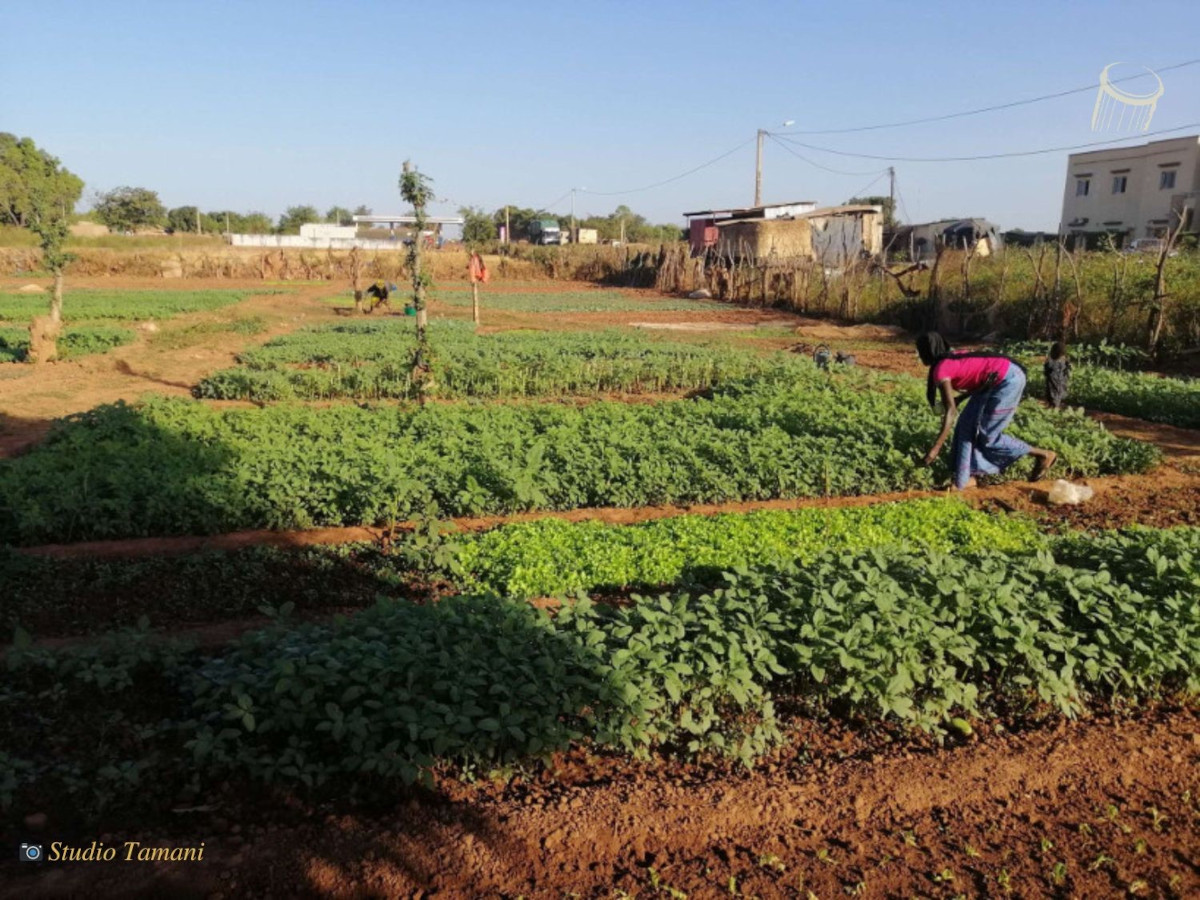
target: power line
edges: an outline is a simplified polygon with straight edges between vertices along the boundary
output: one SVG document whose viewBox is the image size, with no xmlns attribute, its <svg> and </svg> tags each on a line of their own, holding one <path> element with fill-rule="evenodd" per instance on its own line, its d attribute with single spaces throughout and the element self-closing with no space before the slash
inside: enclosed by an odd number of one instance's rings
<svg viewBox="0 0 1200 900">
<path fill-rule="evenodd" d="M 894 162 L 950 162 L 975 161 L 1030 156 L 1084 149 L 1172 133 L 1196 128 L 1200 128 L 1200 123 L 1190 123 L 1178 127 L 1143 133 L 1135 137 L 1124 137 L 1075 145 L 1044 148 L 1032 150 L 962 156 L 934 157 L 911 157 L 857 153 L 818 146 L 785 138 L 781 139 L 808 149 L 847 157 Z"/>
<path fill-rule="evenodd" d="M 679 180 L 716 163 L 726 158 L 756 140 L 757 136 L 750 138 L 718 156 L 675 176 L 641 187 L 617 191 L 596 191 L 579 188 L 579 192 L 591 194 L 597 196 L 612 196 L 636 193 L 658 187 Z"/>
<path fill-rule="evenodd" d="M 897 187 L 896 191 L 899 201 L 899 205 L 903 213 L 905 222 L 911 222 L 911 220 L 903 196 L 902 191 Z M 895 215 L 895 211 L 893 209 L 893 216 Z"/>
<path fill-rule="evenodd" d="M 552 211 L 553 207 L 564 200 L 571 195 L 573 189 L 569 189 L 555 200 L 549 204 L 544 205 L 542 206 L 534 207 L 534 211 Z"/>
<path fill-rule="evenodd" d="M 851 172 L 832 168 L 816 162 L 802 155 L 783 142 L 782 140 L 776 138 L 772 132 L 766 132 L 767 136 L 771 138 L 774 142 L 791 154 L 806 163 L 819 169 L 835 174 L 850 176 L 859 176 L 873 174 L 874 170 L 862 172 Z"/>
<path fill-rule="evenodd" d="M 878 182 L 882 178 L 888 173 L 886 169 L 881 172 L 871 181 L 863 187 L 850 194 L 849 197 L 859 197 L 866 196 L 866 192 Z"/>
<path fill-rule="evenodd" d="M 1096 90 L 1101 84 L 1097 82 L 1086 86 L 1021 100 L 1015 101 L 954 113 L 916 119 L 839 129 L 808 130 L 781 132 L 779 134 L 800 135 L 815 135 L 851 133 L 894 128 L 942 121 L 1008 109 Z M 1158 73 L 1200 64 L 1200 59 L 1193 59 L 1152 70 Z M 1144 73 L 1110 80 L 1110 84 L 1122 82 L 1144 77 Z"/>
</svg>

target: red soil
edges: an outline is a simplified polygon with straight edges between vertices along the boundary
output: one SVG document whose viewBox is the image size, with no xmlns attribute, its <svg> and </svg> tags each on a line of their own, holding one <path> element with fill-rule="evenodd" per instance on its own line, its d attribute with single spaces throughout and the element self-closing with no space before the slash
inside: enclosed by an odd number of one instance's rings
<svg viewBox="0 0 1200 900">
<path fill-rule="evenodd" d="M 1200 719 L 1193 709 L 1126 717 L 1107 716 L 1015 733 L 983 733 L 943 749 L 930 742 L 894 741 L 889 733 L 856 734 L 835 723 L 801 722 L 787 749 L 750 772 L 666 762 L 641 765 L 573 754 L 562 760 L 553 782 L 514 780 L 507 786 L 446 784 L 436 793 L 395 796 L 374 814 L 290 803 L 265 816 L 249 799 L 212 797 L 213 811 L 176 814 L 174 826 L 76 837 L 75 844 L 101 839 L 110 847 L 127 840 L 180 846 L 206 843 L 203 862 L 48 864 L 38 869 L 7 861 L 0 897 L 429 897 L 832 897 L 850 896 L 1189 897 L 1200 893 Z M 51 823 L 21 840 L 57 839 Z"/>
</svg>

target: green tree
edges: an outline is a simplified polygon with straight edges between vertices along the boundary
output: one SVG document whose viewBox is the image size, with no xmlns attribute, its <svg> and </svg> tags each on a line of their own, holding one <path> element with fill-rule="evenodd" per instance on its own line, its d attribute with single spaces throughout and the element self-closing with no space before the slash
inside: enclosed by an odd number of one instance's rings
<svg viewBox="0 0 1200 900">
<path fill-rule="evenodd" d="M 133 231 L 139 228 L 147 228 L 164 224 L 166 219 L 166 211 L 156 192 L 145 188 L 124 186 L 97 195 L 94 207 L 97 217 L 111 229 L 119 231 Z"/>
<path fill-rule="evenodd" d="M 269 234 L 272 230 L 272 224 L 271 220 L 265 213 L 253 211 L 241 218 L 238 229 L 240 233 L 257 234 Z"/>
<path fill-rule="evenodd" d="M 247 233 L 244 226 L 246 217 L 231 210 L 219 210 L 202 214 L 202 226 L 205 232 L 211 231 L 223 235 L 227 230 L 231 233 Z M 270 221 L 268 220 L 268 231 L 270 227 Z"/>
<path fill-rule="evenodd" d="M 497 227 L 492 216 L 490 216 L 480 208 L 468 206 L 459 208 L 459 213 L 464 219 L 462 230 L 463 242 L 469 244 L 480 244 L 495 240 L 497 236 Z"/>
<path fill-rule="evenodd" d="M 898 223 L 895 217 L 895 202 L 893 198 L 885 196 L 874 195 L 863 197 L 852 197 L 846 201 L 846 205 L 870 205 L 881 206 L 883 210 L 885 228 L 894 228 Z"/>
<path fill-rule="evenodd" d="M 507 211 L 508 222 L 511 230 L 508 240 L 528 240 L 530 236 L 530 224 L 541 217 L 535 209 L 512 206 L 506 206 L 499 209 L 493 214 L 493 219 L 497 227 L 505 224 Z"/>
<path fill-rule="evenodd" d="M 360 205 L 354 209 L 354 215 L 363 216 L 368 216 L 372 215 L 372 209 L 364 205 Z"/>
<path fill-rule="evenodd" d="M 46 211 L 54 207 L 73 209 L 82 194 L 83 181 L 60 165 L 59 160 L 38 148 L 31 138 L 18 138 L 12 134 L 0 132 L 0 221 L 26 227 L 35 213 L 44 218 Z"/>
<path fill-rule="evenodd" d="M 352 224 L 352 214 L 349 209 L 338 206 L 334 206 L 325 212 L 325 222 L 333 224 L 349 225 Z"/>
<path fill-rule="evenodd" d="M 321 217 L 316 208 L 310 205 L 290 206 L 279 219 L 277 230 L 280 234 L 298 234 L 301 226 L 305 224 L 321 222 Z"/>
<path fill-rule="evenodd" d="M 75 204 L 82 191 L 83 182 L 61 166 L 58 159 L 37 149 L 29 138 L 16 142 L 22 165 L 17 171 L 20 177 L 17 191 L 22 221 L 38 236 L 43 255 L 42 265 L 53 274 L 54 283 L 48 324 L 35 317 L 30 328 L 30 360 L 35 362 L 53 358 L 61 326 L 65 269 L 74 257 L 64 249 Z"/>
<path fill-rule="evenodd" d="M 197 206 L 183 206 L 168 210 L 166 217 L 166 229 L 173 233 L 192 233 L 196 231 L 199 211 Z"/>
</svg>

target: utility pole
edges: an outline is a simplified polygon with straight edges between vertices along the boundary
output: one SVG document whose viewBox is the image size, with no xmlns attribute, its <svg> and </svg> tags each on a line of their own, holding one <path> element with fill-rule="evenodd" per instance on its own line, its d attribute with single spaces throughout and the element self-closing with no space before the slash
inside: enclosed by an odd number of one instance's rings
<svg viewBox="0 0 1200 900">
<path fill-rule="evenodd" d="M 505 211 L 505 236 L 504 243 L 507 244 L 511 242 L 511 237 L 509 211 L 510 207 L 506 204 Z"/>
<path fill-rule="evenodd" d="M 762 206 L 762 167 L 764 138 L 771 133 L 768 130 L 759 128 L 757 132 L 756 163 L 755 190 L 754 207 Z M 787 120 L 781 123 L 781 127 L 787 128 L 794 124 L 794 120 Z"/>
<path fill-rule="evenodd" d="M 202 233 L 201 228 L 200 211 L 198 205 L 196 208 L 196 232 L 198 235 Z"/>
<path fill-rule="evenodd" d="M 760 128 L 757 132 L 756 166 L 755 185 L 754 206 L 758 207 L 762 205 L 762 163 L 764 138 L 768 131 Z"/>
<path fill-rule="evenodd" d="M 576 189 L 572 187 L 571 194 L 571 225 L 570 229 L 569 242 L 575 244 L 576 213 Z"/>
<path fill-rule="evenodd" d="M 889 209 L 891 218 L 894 224 L 899 222 L 895 212 L 895 172 L 894 167 L 888 166 L 889 182 L 889 198 L 890 202 Z"/>
</svg>

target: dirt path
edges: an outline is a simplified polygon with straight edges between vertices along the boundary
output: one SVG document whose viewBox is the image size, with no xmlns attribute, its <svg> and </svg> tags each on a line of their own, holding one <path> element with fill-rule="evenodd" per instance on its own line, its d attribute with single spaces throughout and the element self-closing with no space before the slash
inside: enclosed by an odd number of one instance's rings
<svg viewBox="0 0 1200 900">
<path fill-rule="evenodd" d="M 0 456 L 9 455 L 41 439 L 53 419 L 119 400 L 135 401 L 148 393 L 189 396 L 191 387 L 206 374 L 234 364 L 237 351 L 308 323 L 336 316 L 330 308 L 318 301 L 336 289 L 328 285 L 299 287 L 287 293 L 250 295 L 237 304 L 214 310 L 191 313 L 156 321 L 157 330 L 151 334 L 139 330 L 137 340 L 109 352 L 40 366 L 5 366 L 0 375 Z M 228 330 L 219 330 L 219 326 L 252 317 L 260 318 L 266 328 L 253 336 Z M 173 283 L 170 289 L 214 290 L 211 279 Z M 80 279 L 79 287 L 114 288 L 106 279 Z M 245 286 L 236 282 L 220 282 L 216 287 L 230 289 Z M 128 285 L 123 282 L 120 288 L 147 288 L 139 283 Z M 161 282 L 150 287 L 164 288 Z"/>
<path fill-rule="evenodd" d="M 109 847 L 127 840 L 206 847 L 203 863 L 46 864 L 40 872 L 7 861 L 0 897 L 96 896 L 275 897 L 808 897 L 1006 896 L 1033 897 L 1186 897 L 1200 894 L 1200 720 L 1193 710 L 1126 719 L 1106 717 L 1042 728 L 1021 734 L 993 733 L 947 749 L 845 733 L 834 723 L 809 723 L 784 752 L 747 775 L 674 764 L 604 766 L 605 760 L 577 759 L 583 771 L 548 785 L 517 780 L 504 789 L 453 782 L 438 796 L 397 797 L 378 815 L 291 806 L 270 816 L 220 802 L 216 813 L 190 816 L 169 838 L 140 829 L 100 836 Z"/>
</svg>

